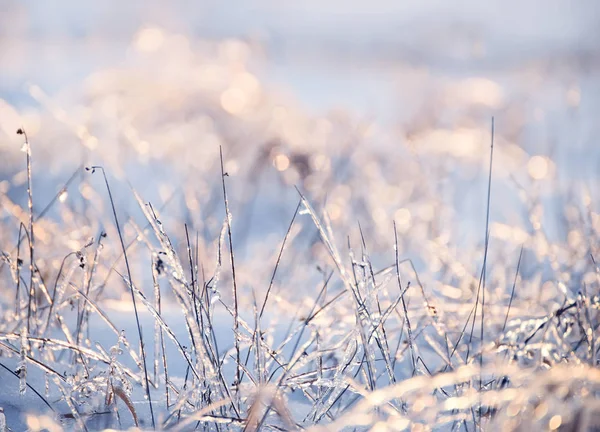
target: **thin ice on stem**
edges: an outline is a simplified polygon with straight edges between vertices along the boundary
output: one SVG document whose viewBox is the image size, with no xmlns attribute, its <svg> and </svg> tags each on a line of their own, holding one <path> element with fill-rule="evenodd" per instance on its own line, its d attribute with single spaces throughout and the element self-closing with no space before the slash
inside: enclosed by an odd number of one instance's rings
<svg viewBox="0 0 600 432">
<path fill-rule="evenodd" d="M 226 216 L 228 237 L 230 254 L 230 262 L 232 270 L 233 289 L 234 309 L 234 342 L 236 354 L 236 385 L 238 389 L 241 384 L 241 362 L 239 336 L 239 320 L 238 297 L 238 292 L 236 276 L 234 254 L 232 238 L 231 223 L 231 213 L 230 213 L 225 182 L 225 178 L 228 174 L 224 170 L 222 147 L 220 147 L 220 161 L 221 175 L 223 194 Z"/>
<path fill-rule="evenodd" d="M 144 343 L 142 329 L 139 317 L 135 295 L 133 288 L 131 270 L 125 244 L 122 233 L 116 210 L 112 194 L 104 168 L 100 166 L 92 166 L 90 169 L 93 174 L 97 168 L 101 170 L 108 193 L 114 219 L 124 257 L 127 273 L 128 280 L 130 283 L 129 289 L 132 300 L 140 344 L 140 348 L 142 359 L 142 363 L 144 375 L 146 395 L 148 402 L 151 416 L 152 428 L 156 428 L 155 423 L 154 414 L 150 390 L 150 385 L 146 361 L 145 345 Z"/>
</svg>

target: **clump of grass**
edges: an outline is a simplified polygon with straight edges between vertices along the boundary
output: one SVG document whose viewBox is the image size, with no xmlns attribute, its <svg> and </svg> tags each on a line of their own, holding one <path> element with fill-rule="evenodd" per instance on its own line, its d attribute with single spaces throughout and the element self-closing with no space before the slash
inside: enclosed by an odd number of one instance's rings
<svg viewBox="0 0 600 432">
<path fill-rule="evenodd" d="M 164 430 L 259 430 L 423 428 L 461 430 L 557 429 L 561 425 L 590 423 L 600 391 L 598 371 L 600 311 L 599 282 L 593 244 L 583 252 L 567 243 L 551 240 L 539 218 L 540 197 L 524 194 L 523 203 L 530 223 L 525 240 L 515 245 L 513 234 L 501 238 L 491 216 L 492 153 L 490 159 L 483 245 L 470 252 L 482 270 L 453 250 L 434 220 L 397 223 L 390 218 L 362 218 L 380 208 L 381 193 L 358 194 L 356 205 L 346 202 L 349 224 L 336 214 L 346 192 L 333 193 L 340 182 L 359 189 L 361 179 L 347 173 L 365 167 L 344 155 L 329 160 L 332 167 L 325 191 L 316 191 L 297 176 L 299 204 L 286 210 L 286 231 L 280 233 L 269 259 L 256 259 L 238 245 L 236 227 L 249 221 L 243 217 L 234 225 L 237 191 L 244 186 L 238 177 L 227 175 L 227 149 L 212 160 L 219 169 L 213 176 L 214 189 L 199 206 L 193 206 L 185 183 L 183 216 L 172 208 L 157 208 L 133 187 L 124 194 L 137 208 L 117 200 L 109 184 L 110 171 L 94 164 L 89 171 L 101 170 L 110 208 L 104 215 L 105 198 L 86 190 L 88 209 L 79 215 L 75 206 L 46 217 L 59 200 L 54 199 L 36 216 L 32 187 L 31 146 L 26 136 L 28 190 L 26 212 L 3 193 L 0 204 L 14 212 L 2 219 L 2 249 L 3 319 L 0 323 L 1 367 L 25 395 L 30 391 L 44 406 L 32 410 L 35 415 L 48 408 L 52 419 L 65 429 L 127 428 L 134 426 Z M 580 233 L 597 218 L 590 205 L 584 209 L 570 204 L 564 230 Z M 310 157 L 291 156 L 286 160 L 309 178 Z M 25 238 L 29 247 L 28 275 L 20 249 Z M 430 178 L 425 175 L 411 180 L 420 193 Z M 193 210 L 205 206 L 206 225 L 199 224 Z M 266 158 L 283 155 L 282 149 L 265 148 Z M 116 298 L 124 313 L 110 308 Z M 90 188 L 93 180 L 76 177 Z M 76 181 L 69 179 L 58 195 Z M 173 211 L 175 222 L 166 223 Z M 48 382 L 43 390 L 40 375 Z M 257 162 L 265 173 L 274 174 Z"/>
</svg>

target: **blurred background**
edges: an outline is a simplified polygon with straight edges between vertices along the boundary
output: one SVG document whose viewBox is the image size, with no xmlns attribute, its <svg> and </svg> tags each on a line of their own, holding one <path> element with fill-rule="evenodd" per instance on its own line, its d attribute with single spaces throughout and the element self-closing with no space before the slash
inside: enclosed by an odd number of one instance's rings
<svg viewBox="0 0 600 432">
<path fill-rule="evenodd" d="M 377 0 L 369 2 L 307 1 L 298 4 L 269 1 L 207 1 L 198 2 L 181 1 L 172 3 L 132 1 L 125 4 L 111 1 L 86 6 L 74 1 L 61 1 L 52 5 L 42 5 L 32 1 L 14 2 L 4 1 L 1 25 L 3 67 L 1 89 L 5 97 L 17 101 L 22 98 L 23 86 L 32 82 L 54 92 L 102 67 L 121 66 L 137 51 L 151 52 L 159 50 L 167 36 L 178 36 L 180 50 L 202 41 L 216 42 L 235 38 L 261 50 L 261 56 L 255 51 L 252 59 L 262 65 L 265 82 L 292 88 L 296 97 L 313 109 L 325 109 L 338 105 L 380 116 L 399 105 L 413 105 L 417 102 L 401 95 L 409 86 L 401 83 L 412 75 L 444 76 L 448 78 L 525 72 L 540 63 L 546 64 L 546 74 L 574 69 L 589 74 L 597 64 L 599 7 L 595 1 L 531 0 L 527 2 L 490 0 L 484 3 L 462 0 L 451 4 L 438 0 L 395 2 Z M 139 40 L 141 30 L 149 27 L 158 31 L 147 35 L 145 42 Z M 390 86 L 397 91 L 392 97 Z"/>
<path fill-rule="evenodd" d="M 594 0 L 424 1 L 218 1 L 40 2 L 3 0 L 0 18 L 0 184 L 6 198 L 20 205 L 26 204 L 24 159 L 16 129 L 24 126 L 32 142 L 35 206 L 38 212 L 57 195 L 63 207 L 53 206 L 49 214 L 58 219 L 67 210 L 84 225 L 107 210 L 102 182 L 77 170 L 86 165 L 103 165 L 115 183 L 117 206 L 125 217 L 139 215 L 129 184 L 165 213 L 181 240 L 183 221 L 210 244 L 219 236 L 223 221 L 218 155 L 223 146 L 237 246 L 244 257 L 270 255 L 284 233 L 298 200 L 296 185 L 340 231 L 339 242 L 358 235 L 357 221 L 361 221 L 372 250 L 391 251 L 394 219 L 401 234 L 402 251 L 419 256 L 428 249 L 424 262 L 439 270 L 443 265 L 429 257 L 430 239 L 469 255 L 483 238 L 491 118 L 495 117 L 494 193 L 491 207 L 494 235 L 519 245 L 531 230 L 533 209 L 550 236 L 567 239 L 554 213 L 538 210 L 540 203 L 563 206 L 554 193 L 593 193 L 597 182 L 600 85 L 600 4 Z M 101 228 L 95 225 L 70 234 L 71 250 L 82 245 Z"/>
</svg>

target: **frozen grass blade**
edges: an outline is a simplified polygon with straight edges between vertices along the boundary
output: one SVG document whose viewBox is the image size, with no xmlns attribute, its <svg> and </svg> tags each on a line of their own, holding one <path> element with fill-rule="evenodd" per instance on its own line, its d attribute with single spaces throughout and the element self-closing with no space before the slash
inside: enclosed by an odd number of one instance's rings
<svg viewBox="0 0 600 432">
<path fill-rule="evenodd" d="M 400 265 L 399 256 L 399 252 L 397 230 L 395 220 L 394 223 L 394 230 L 396 265 L 396 272 L 398 287 L 399 287 L 401 300 L 404 314 L 404 317 L 407 329 L 408 341 L 411 354 L 412 369 L 412 375 L 414 376 L 416 372 L 416 365 L 415 352 L 413 344 L 413 339 L 412 330 L 408 314 L 408 310 L 406 302 L 404 296 L 404 292 L 401 281 L 399 265 Z"/>
<path fill-rule="evenodd" d="M 138 288 L 129 281 L 128 281 L 123 278 L 125 282 L 129 285 L 129 288 L 139 296 L 143 303 L 150 312 L 156 321 L 177 347 L 179 352 L 185 360 L 196 378 L 200 380 L 202 375 L 197 371 L 185 349 L 181 344 L 171 329 L 166 323 L 156 309 L 152 306 L 150 302 Z"/>
<path fill-rule="evenodd" d="M 241 362 L 239 340 L 239 317 L 238 294 L 235 266 L 233 245 L 231 227 L 231 215 L 228 202 L 225 181 L 225 177 L 229 175 L 223 171 L 224 170 L 222 147 L 220 147 L 220 159 L 221 177 L 226 217 L 230 256 L 230 262 L 232 271 L 233 291 L 234 309 L 233 307 L 234 317 L 234 326 L 233 330 L 234 334 L 234 343 L 236 354 L 236 379 L 235 384 L 237 388 L 241 385 Z M 239 391 L 238 393 L 238 405 L 239 403 Z"/>
<path fill-rule="evenodd" d="M 519 186 L 519 199 L 526 201 L 525 228 L 491 222 L 491 177 L 499 156 L 503 166 L 514 151 L 494 155 L 493 118 L 484 240 L 471 247 L 471 236 L 465 236 L 466 249 L 459 240 L 452 219 L 462 214 L 443 198 L 430 195 L 428 165 L 432 160 L 442 172 L 452 164 L 427 150 L 415 149 L 416 158 L 406 164 L 410 174 L 393 169 L 402 155 L 373 147 L 350 145 L 341 152 L 300 148 L 283 140 L 265 144 L 258 155 L 245 148 L 258 164 L 238 167 L 236 174 L 243 181 L 271 173 L 282 185 L 297 182 L 324 205 L 317 215 L 303 194 L 282 240 L 262 226 L 250 223 L 256 206 L 269 210 L 284 203 L 280 195 L 264 201 L 240 202 L 240 225 L 234 230 L 226 181 L 229 163 L 219 151 L 221 179 L 215 182 L 208 168 L 219 162 L 209 148 L 205 167 L 171 172 L 169 164 L 150 158 L 149 163 L 174 175 L 160 185 L 159 196 L 179 197 L 174 215 L 162 215 L 132 191 L 148 223 L 145 228 L 128 215 L 117 218 L 113 194 L 103 170 L 113 214 L 95 220 L 94 190 L 84 183 L 80 190 L 83 201 L 65 200 L 44 218 L 33 215 L 31 184 L 21 206 L 12 200 L 11 180 L 0 182 L 1 262 L 7 265 L 3 310 L 10 313 L 0 325 L 0 352 L 10 360 L 1 370 L 11 367 L 21 390 L 41 387 L 33 379 L 40 375 L 60 383 L 47 385 L 45 401 L 66 412 L 56 414 L 69 427 L 89 427 L 123 428 L 134 422 L 126 410 L 149 428 L 150 417 L 143 394 L 154 388 L 165 397 L 157 429 L 190 430 L 263 430 L 383 428 L 411 429 L 423 425 L 442 430 L 503 430 L 509 423 L 532 430 L 546 430 L 559 415 L 566 429 L 587 403 L 597 398 L 600 378 L 593 367 L 599 353 L 597 280 L 593 278 L 598 216 L 593 195 L 586 188 L 583 211 L 574 199 L 556 200 L 565 222 L 555 235 L 547 229 L 545 184 L 528 170 L 535 186 L 532 198 Z M 142 340 L 142 327 L 138 326 L 139 346 L 122 335 L 109 350 L 103 337 L 118 335 L 119 318 L 129 320 L 132 314 L 118 303 L 120 281 L 112 281 L 116 273 L 124 280 L 141 323 L 145 314 L 135 306 L 141 299 L 155 336 Z M 409 211 L 394 218 L 394 256 L 385 253 L 387 211 Z M 100 257 L 102 227 L 115 223 L 121 242 L 108 242 Z M 233 277 L 233 301 L 220 297 L 231 276 L 223 255 L 228 253 Z M 243 156 L 235 139 L 230 142 L 231 157 L 240 162 Z M 297 226 L 299 214 L 308 214 L 316 228 Z M 154 342 L 154 363 L 146 365 L 145 347 Z M 474 278 L 468 267 L 483 254 L 483 264 Z M 32 247 L 35 229 L 35 256 L 24 264 L 26 244 Z M 95 251 L 78 246 L 99 233 Z M 130 276 L 138 265 L 146 273 L 135 285 Z M 14 183 L 32 176 L 30 159 L 27 172 L 22 169 Z M 510 262 L 518 245 L 521 249 L 515 272 Z M 216 263 L 199 262 L 216 249 Z M 343 257 L 337 247 L 347 238 L 348 254 Z M 270 280 L 260 296 L 260 284 L 265 272 Z M 171 237 L 162 218 L 177 226 Z M 360 234 L 360 246 L 350 244 L 357 230 Z M 536 422 L 541 405 L 549 412 Z M 225 205 L 225 218 L 219 217 L 220 201 Z M 339 120 L 326 126 L 336 132 Z M 124 257 L 128 272 L 119 272 Z M 545 156 L 528 159 L 543 164 Z M 267 171 L 272 158 L 277 171 Z M 490 280 L 498 295 L 490 296 Z M 356 174 L 342 168 L 356 166 Z M 240 255 L 239 247 L 253 253 Z M 258 237 L 261 243 L 245 243 Z M 258 193 L 258 186 L 246 189 Z"/>
<path fill-rule="evenodd" d="M 487 265 L 487 261 L 489 245 L 489 225 L 490 213 L 491 195 L 492 175 L 494 148 L 494 119 L 492 116 L 491 125 L 491 134 L 490 153 L 488 179 L 487 192 L 486 214 L 485 233 L 484 255 L 482 273 L 482 281 L 480 286 L 478 289 L 477 298 L 479 298 L 479 292 L 481 289 L 481 315 L 480 338 L 480 353 L 479 362 L 480 370 L 483 369 L 485 337 L 484 339 L 485 313 L 485 301 L 486 287 Z M 482 428 L 482 411 L 483 407 L 480 404 L 478 411 L 478 424 L 480 431 Z M 483 386 L 483 379 L 481 375 L 479 378 L 479 390 L 481 394 Z M 476 309 L 473 320 L 475 322 L 477 311 Z"/>
<path fill-rule="evenodd" d="M 35 240 L 34 234 L 33 207 L 32 184 L 31 151 L 31 147 L 25 130 L 21 128 L 17 130 L 17 134 L 24 136 L 24 142 L 22 150 L 26 153 L 27 188 L 29 219 L 29 242 L 30 262 L 29 266 L 30 274 L 30 289 L 29 293 L 28 308 L 27 331 L 30 332 L 30 323 L 32 303 L 32 299 L 34 295 L 34 287 L 33 283 L 34 279 L 34 246 Z"/>
<path fill-rule="evenodd" d="M 97 169 L 101 170 L 108 193 L 113 215 L 119 238 L 126 266 L 127 275 L 130 285 L 130 290 L 136 323 L 140 344 L 140 348 L 141 352 L 146 394 L 150 411 L 152 426 L 153 430 L 156 428 L 155 423 L 154 414 L 150 390 L 150 385 L 148 375 L 145 350 L 141 324 L 140 323 L 135 296 L 133 289 L 131 270 L 127 253 L 117 214 L 112 194 L 104 168 L 100 166 L 93 166 L 87 170 L 91 170 L 92 173 Z"/>
<path fill-rule="evenodd" d="M 168 384 L 169 380 L 168 368 L 164 338 L 163 334 L 163 330 L 159 323 L 155 320 L 155 341 L 154 378 L 155 382 L 158 382 L 159 356 L 162 360 L 162 363 L 164 375 L 165 387 L 165 398 L 167 411 L 170 408 L 170 396 Z M 154 291 L 155 308 L 159 315 L 162 313 L 161 295 L 159 282 L 158 281 L 158 269 L 160 269 L 160 256 L 158 253 L 152 265 L 152 276 Z"/>
<path fill-rule="evenodd" d="M 489 168 L 487 194 L 486 216 L 485 235 L 485 239 L 483 267 L 482 296 L 481 319 L 480 339 L 481 347 L 480 367 L 483 368 L 483 347 L 485 343 L 484 334 L 485 310 L 486 279 L 487 275 L 487 261 L 489 246 L 489 230 L 490 210 L 491 198 L 492 176 L 494 149 L 494 119 L 492 116 L 491 125 L 491 136 L 490 151 Z"/>
<path fill-rule="evenodd" d="M 504 333 L 506 328 L 510 311 L 514 297 L 515 290 L 521 264 L 523 252 L 523 244 L 521 247 L 516 270 L 514 279 L 511 291 L 511 294 L 505 317 L 505 318 L 502 329 L 502 333 Z"/>
<path fill-rule="evenodd" d="M 285 235 L 283 240 L 281 246 L 276 262 L 265 297 L 262 304 L 259 315 L 259 319 L 262 318 L 274 281 L 277 271 L 278 270 L 285 246 L 292 229 L 294 223 L 299 211 L 303 201 L 300 201 L 297 206 L 294 213 Z"/>
</svg>

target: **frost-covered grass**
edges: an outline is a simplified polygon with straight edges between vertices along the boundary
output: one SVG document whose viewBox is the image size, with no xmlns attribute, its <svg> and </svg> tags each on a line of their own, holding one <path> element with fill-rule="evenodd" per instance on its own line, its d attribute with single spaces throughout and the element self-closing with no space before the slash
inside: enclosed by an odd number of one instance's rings
<svg viewBox="0 0 600 432">
<path fill-rule="evenodd" d="M 436 101 L 400 131 L 337 111 L 316 119 L 263 85 L 248 69 L 249 46 L 237 41 L 186 48 L 175 35 L 166 42 L 162 67 L 153 73 L 145 56 L 128 69 L 99 71 L 82 84 L 50 98 L 35 86 L 29 91 L 48 111 L 24 116 L 20 134 L 4 139 L 25 152 L 8 152 L 0 190 L 1 309 L 0 330 L 0 404 L 12 430 L 126 429 L 132 427 L 178 430 L 525 430 L 588 430 L 590 422 L 598 427 L 600 384 L 600 283 L 596 257 L 600 219 L 593 192 L 573 180 L 565 188 L 556 175 L 556 162 L 545 156 L 530 157 L 509 135 L 518 135 L 505 119 L 519 104 L 510 99 L 497 108 L 494 154 L 491 158 L 489 122 L 481 105 L 497 103 L 498 88 L 484 79 L 461 83 L 462 101 Z M 452 111 L 454 123 L 435 117 L 436 110 Z M 477 103 L 470 100 L 465 87 L 474 92 Z"/>
</svg>

